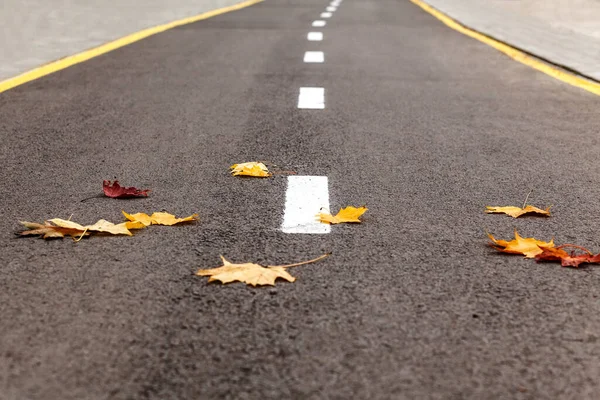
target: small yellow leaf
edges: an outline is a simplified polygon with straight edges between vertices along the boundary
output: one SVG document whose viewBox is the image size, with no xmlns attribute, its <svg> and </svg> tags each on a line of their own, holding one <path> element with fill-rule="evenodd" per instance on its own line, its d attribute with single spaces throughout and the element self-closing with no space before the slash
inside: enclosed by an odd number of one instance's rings
<svg viewBox="0 0 600 400">
<path fill-rule="evenodd" d="M 363 214 L 368 210 L 365 206 L 359 207 L 348 206 L 348 207 L 340 209 L 340 211 L 334 216 L 329 213 L 320 213 L 318 216 L 321 222 L 332 224 L 345 223 L 361 223 L 359 217 Z"/>
<path fill-rule="evenodd" d="M 174 225 L 179 223 L 188 222 L 194 221 L 198 219 L 198 214 L 193 214 L 187 217 L 183 218 L 177 218 L 173 215 L 165 212 L 156 212 L 149 216 L 144 213 L 129 214 L 122 210 L 123 215 L 130 221 L 140 223 L 146 226 L 153 225 L 165 225 L 169 226 Z"/>
<path fill-rule="evenodd" d="M 528 258 L 533 258 L 537 255 L 542 253 L 544 248 L 550 248 L 554 247 L 554 243 L 552 239 L 550 242 L 545 242 L 532 238 L 522 238 L 515 229 L 515 239 L 511 241 L 500 240 L 496 240 L 493 235 L 488 233 L 488 236 L 493 243 L 492 246 L 502 252 L 517 254 L 521 254 Z"/>
<path fill-rule="evenodd" d="M 523 215 L 532 213 L 544 216 L 550 216 L 550 207 L 548 207 L 544 210 L 530 205 L 528 205 L 524 208 L 514 206 L 496 207 L 490 206 L 486 206 L 486 213 L 504 213 L 515 218 L 517 218 Z"/>
<path fill-rule="evenodd" d="M 271 174 L 265 164 L 261 162 L 247 162 L 245 163 L 235 164 L 230 167 L 232 175 L 235 176 L 241 176 L 264 177 L 270 177 Z"/>
<path fill-rule="evenodd" d="M 121 224 L 125 224 L 125 227 L 130 230 L 134 230 L 141 229 L 145 228 L 147 226 L 145 224 L 139 221 L 128 221 Z"/>
<path fill-rule="evenodd" d="M 243 282 L 249 285 L 255 286 L 262 285 L 270 285 L 274 286 L 276 278 L 281 278 L 293 283 L 296 278 L 289 274 L 286 270 L 286 268 L 312 263 L 321 260 L 330 254 L 325 254 L 312 260 L 293 264 L 278 266 L 270 266 L 264 267 L 258 264 L 250 263 L 235 264 L 230 262 L 221 256 L 223 266 L 211 269 L 201 269 L 197 271 L 196 275 L 201 276 L 210 276 L 208 282 L 219 280 L 224 284 L 236 281 Z"/>
<path fill-rule="evenodd" d="M 129 221 L 142 223 L 145 226 L 150 226 L 152 223 L 151 217 L 144 213 L 129 214 L 124 211 L 122 211 L 123 214 Z"/>
<path fill-rule="evenodd" d="M 165 212 L 156 212 L 151 215 L 152 224 L 163 225 L 171 226 L 179 223 L 195 221 L 198 219 L 198 214 L 193 214 L 187 217 L 183 218 L 177 218 L 173 215 Z"/>
</svg>

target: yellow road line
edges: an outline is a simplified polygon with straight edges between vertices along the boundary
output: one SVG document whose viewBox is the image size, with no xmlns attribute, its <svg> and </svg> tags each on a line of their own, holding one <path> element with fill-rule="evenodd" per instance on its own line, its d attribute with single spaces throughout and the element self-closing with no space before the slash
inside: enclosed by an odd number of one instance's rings
<svg viewBox="0 0 600 400">
<path fill-rule="evenodd" d="M 263 1 L 264 0 L 247 0 L 236 4 L 207 12 L 191 17 L 185 18 L 161 25 L 145 29 L 88 50 L 64 58 L 36 68 L 9 79 L 0 81 L 0 93 L 15 87 L 74 65 L 135 42 L 145 38 L 170 29 L 202 20 L 210 18 L 214 16 L 241 9 Z"/>
<path fill-rule="evenodd" d="M 450 17 L 420 0 L 411 0 L 411 2 L 417 5 L 449 27 L 455 30 L 490 46 L 507 55 L 517 61 L 546 74 L 554 78 L 600 96 L 600 83 L 593 82 L 573 73 L 570 73 L 557 67 L 548 64 L 533 56 L 487 36 L 462 25 Z"/>
</svg>

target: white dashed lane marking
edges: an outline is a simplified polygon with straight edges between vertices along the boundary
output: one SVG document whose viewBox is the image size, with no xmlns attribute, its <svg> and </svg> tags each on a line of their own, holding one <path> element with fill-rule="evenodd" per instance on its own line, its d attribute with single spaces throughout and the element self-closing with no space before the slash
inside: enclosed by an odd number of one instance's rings
<svg viewBox="0 0 600 400">
<path fill-rule="evenodd" d="M 281 228 L 282 232 L 289 233 L 318 234 L 325 234 L 330 232 L 331 228 L 329 224 L 325 224 L 318 221 L 317 216 L 322 207 L 329 211 L 329 201 L 328 180 L 327 176 L 289 176 L 288 182 L 283 222 Z"/>
<path fill-rule="evenodd" d="M 307 63 L 323 63 L 324 61 L 324 53 L 321 51 L 306 51 L 304 55 L 304 62 Z"/>
<path fill-rule="evenodd" d="M 332 15 L 332 13 L 330 12 L 324 12 L 320 14 L 320 15 L 321 18 L 325 18 L 326 19 L 331 17 Z"/>
<path fill-rule="evenodd" d="M 312 24 L 313 27 L 324 27 L 326 25 L 326 21 L 320 20 L 314 20 Z"/>
<path fill-rule="evenodd" d="M 325 109 L 325 92 L 324 88 L 320 87 L 301 87 L 299 91 L 298 104 L 298 109 Z"/>
<path fill-rule="evenodd" d="M 327 8 L 326 6 L 326 11 L 331 12 L 335 12 L 337 8 L 336 6 L 328 6 Z"/>
<path fill-rule="evenodd" d="M 309 32 L 307 36 L 307 39 L 310 41 L 322 41 L 323 39 L 323 33 L 321 32 Z"/>
</svg>

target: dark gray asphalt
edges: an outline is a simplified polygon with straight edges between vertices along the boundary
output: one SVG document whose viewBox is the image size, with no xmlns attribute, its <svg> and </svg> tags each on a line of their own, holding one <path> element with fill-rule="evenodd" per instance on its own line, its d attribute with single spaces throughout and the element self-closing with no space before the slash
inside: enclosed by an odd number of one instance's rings
<svg viewBox="0 0 600 400">
<path fill-rule="evenodd" d="M 600 271 L 592 268 L 573 270 L 495 254 L 486 244 L 485 229 L 504 239 L 516 226 L 523 235 L 581 244 L 600 252 L 600 185 L 598 98 L 522 66 L 490 48 L 450 30 L 407 1 L 345 0 L 324 29 L 325 39 L 321 44 L 305 41 L 311 23 L 328 5 L 324 0 L 271 1 L 161 34 L 0 94 L 0 164 L 2 179 L 0 306 L 0 399 L 594 399 L 599 397 Z M 363 225 L 335 226 L 329 235 L 292 235 L 279 232 L 287 179 L 281 175 L 268 180 L 235 179 L 227 175 L 228 165 L 258 158 L 304 174 L 329 176 L 331 207 L 368 204 Z M 79 242 L 13 238 L 18 221 L 62 217 L 89 224 L 100 218 L 119 221 L 121 208 L 130 212 L 167 210 L 180 215 L 200 212 L 201 222 L 195 226 L 155 227 L 129 237 L 95 237 Z M 294 269 L 295 283 L 280 282 L 276 288 L 249 288 L 242 284 L 214 285 L 192 274 L 200 267 L 218 266 L 220 253 L 232 260 L 282 264 L 311 258 L 329 250 L 335 254 L 323 262 Z M 482 213 L 485 205 L 519 205 L 531 187 L 533 205 L 554 205 L 552 219 L 514 219 Z M 102 180 L 116 177 L 124 184 L 153 189 L 150 198 L 136 200 L 82 199 L 100 193 Z M 321 112 L 295 109 L 299 86 L 325 86 L 327 108 Z M 324 65 L 302 64 L 303 52 L 320 48 L 327 54 Z"/>
</svg>

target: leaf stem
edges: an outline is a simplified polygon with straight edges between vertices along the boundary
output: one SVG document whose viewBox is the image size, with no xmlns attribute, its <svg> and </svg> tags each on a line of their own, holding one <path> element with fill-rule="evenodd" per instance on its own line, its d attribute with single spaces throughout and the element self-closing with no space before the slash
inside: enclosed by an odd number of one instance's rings
<svg viewBox="0 0 600 400">
<path fill-rule="evenodd" d="M 281 267 L 285 268 L 299 266 L 319 261 L 329 256 L 332 253 L 327 253 L 315 258 L 310 260 L 292 264 L 285 265 L 269 266 L 268 267 L 270 268 Z"/>
<path fill-rule="evenodd" d="M 525 208 L 529 197 L 533 191 L 533 188 L 531 188 L 527 196 L 526 197 L 522 207 L 523 210 Z"/>
<path fill-rule="evenodd" d="M 584 247 L 578 245 L 572 244 L 564 244 L 557 247 L 555 248 L 557 249 L 561 249 L 567 247 L 571 248 L 575 248 L 585 252 L 589 254 L 589 255 L 593 255 L 593 253 L 591 251 Z"/>
</svg>

